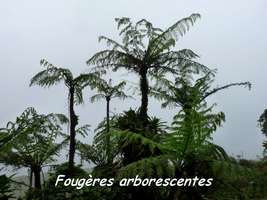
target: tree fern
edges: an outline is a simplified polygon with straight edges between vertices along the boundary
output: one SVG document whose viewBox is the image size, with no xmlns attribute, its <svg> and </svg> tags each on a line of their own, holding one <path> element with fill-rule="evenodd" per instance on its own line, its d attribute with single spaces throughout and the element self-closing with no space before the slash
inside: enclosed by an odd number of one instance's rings
<svg viewBox="0 0 267 200">
<path fill-rule="evenodd" d="M 128 98 L 131 96 L 126 95 L 123 90 L 125 88 L 126 82 L 124 81 L 121 82 L 116 85 L 112 86 L 112 81 L 110 78 L 108 82 L 107 81 L 99 77 L 97 81 L 90 85 L 92 89 L 96 89 L 98 93 L 94 95 L 90 98 L 91 102 L 94 102 L 101 99 L 105 99 L 106 101 L 106 143 L 105 147 L 108 159 L 108 163 L 112 163 L 112 157 L 110 152 L 111 147 L 110 142 L 110 133 L 109 135 L 110 127 L 110 102 L 113 98 L 117 98 L 122 99 Z"/>
<path fill-rule="evenodd" d="M 149 88 L 148 77 L 154 74 L 163 74 L 170 73 L 174 74 L 179 73 L 179 68 L 189 64 L 192 69 L 195 69 L 191 71 L 195 73 L 203 72 L 205 73 L 210 71 L 207 67 L 193 60 L 199 56 L 190 49 L 175 51 L 171 50 L 175 45 L 179 37 L 184 35 L 200 16 L 199 14 L 192 14 L 192 15 L 183 19 L 178 21 L 164 31 L 153 26 L 152 23 L 144 19 L 134 23 L 128 18 L 117 18 L 116 20 L 121 38 L 122 38 L 122 44 L 104 36 L 100 36 L 99 41 L 105 40 L 109 49 L 98 52 L 90 58 L 87 62 L 88 65 L 94 65 L 93 70 L 104 72 L 108 67 L 115 71 L 122 68 L 138 74 L 140 78 L 141 101 L 140 112 L 140 116 L 143 122 L 143 127 L 146 127 L 148 120 L 147 112 Z"/>
<path fill-rule="evenodd" d="M 78 117 L 75 113 L 74 108 L 74 104 L 79 104 L 83 103 L 83 92 L 82 94 L 83 89 L 93 83 L 97 79 L 99 75 L 98 73 L 94 73 L 82 74 L 76 77 L 75 78 L 69 69 L 68 69 L 55 66 L 43 58 L 40 63 L 46 69 L 38 73 L 31 79 L 30 86 L 34 85 L 38 85 L 42 87 L 49 87 L 58 83 L 63 82 L 68 89 L 69 117 L 70 126 L 69 127 L 70 134 L 69 155 L 69 162 L 70 174 L 72 168 L 74 164 L 75 146 L 75 129 L 78 123 Z"/>
<path fill-rule="evenodd" d="M 8 122 L 7 127 L 2 129 L 2 136 L 10 139 L 7 143 L 3 145 L 1 150 L 0 157 L 0 162 L 4 164 L 13 166 L 18 168 L 25 167 L 30 168 L 31 172 L 33 172 L 35 179 L 35 186 L 37 189 L 41 187 L 41 182 L 40 175 L 42 167 L 47 163 L 55 161 L 54 156 L 58 155 L 59 151 L 68 143 L 68 138 L 57 144 L 55 141 L 59 136 L 63 136 L 65 135 L 62 131 L 61 124 L 68 122 L 67 118 L 61 114 L 47 114 L 49 115 L 38 114 L 34 108 L 27 108 L 16 120 L 15 122 Z"/>
</svg>

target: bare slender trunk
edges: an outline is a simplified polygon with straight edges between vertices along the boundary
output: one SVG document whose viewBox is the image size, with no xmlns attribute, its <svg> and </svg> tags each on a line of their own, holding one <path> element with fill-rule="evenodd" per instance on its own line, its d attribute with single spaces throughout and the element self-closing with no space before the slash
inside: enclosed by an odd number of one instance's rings
<svg viewBox="0 0 267 200">
<path fill-rule="evenodd" d="M 42 180 L 44 187 L 46 185 L 44 173 L 41 167 Z"/>
<path fill-rule="evenodd" d="M 32 170 L 34 177 L 34 188 L 37 189 L 41 189 L 41 167 L 39 166 L 34 166 L 33 165 Z"/>
<path fill-rule="evenodd" d="M 148 121 L 147 109 L 148 111 L 148 100 L 149 86 L 147 78 L 147 68 L 145 67 L 141 67 L 139 74 L 140 74 L 140 81 L 141 99 L 140 116 L 141 119 L 143 123 L 143 124 L 144 129 L 147 125 Z"/>
<path fill-rule="evenodd" d="M 30 168 L 30 179 L 29 177 L 30 188 L 32 188 L 32 184 L 33 174 L 32 168 Z"/>
<path fill-rule="evenodd" d="M 75 91 L 73 87 L 72 86 L 69 90 L 69 109 L 70 127 L 70 137 L 69 154 L 69 172 L 71 176 L 74 165 L 75 147 L 75 137 L 76 133 L 75 132 L 75 128 L 78 123 L 77 117 L 74 110 L 74 93 Z"/>
<path fill-rule="evenodd" d="M 110 98 L 108 95 L 106 98 L 106 104 L 107 102 L 106 107 L 107 105 L 106 110 L 106 129 L 107 133 L 106 138 L 107 142 L 106 140 L 107 148 L 107 158 L 108 164 L 112 163 L 111 155 L 109 154 L 111 154 L 110 149 L 111 149 L 110 146 L 110 123 L 109 110 L 110 102 Z"/>
</svg>

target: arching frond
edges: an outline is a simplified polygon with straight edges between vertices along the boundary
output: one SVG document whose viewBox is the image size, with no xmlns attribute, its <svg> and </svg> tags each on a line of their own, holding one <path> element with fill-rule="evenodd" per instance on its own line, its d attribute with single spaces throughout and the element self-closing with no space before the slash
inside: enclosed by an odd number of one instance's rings
<svg viewBox="0 0 267 200">
<path fill-rule="evenodd" d="M 106 158 L 105 151 L 100 151 L 102 150 L 98 148 L 94 145 L 85 144 L 80 142 L 77 142 L 77 148 L 79 151 L 83 159 L 84 159 L 88 162 L 91 163 L 91 162 L 98 166 L 104 165 L 106 162 Z"/>
<path fill-rule="evenodd" d="M 47 115 L 46 114 L 47 120 L 52 120 L 50 121 L 51 123 L 64 124 L 69 123 L 69 120 L 67 116 L 63 114 L 53 113 L 51 113 Z"/>
<path fill-rule="evenodd" d="M 133 97 L 129 95 L 126 95 L 123 91 L 120 91 L 116 92 L 113 96 L 112 94 L 112 98 L 118 98 L 124 100 L 128 98 L 134 99 L 133 98 Z"/>
<path fill-rule="evenodd" d="M 225 161 L 229 161 L 229 157 L 224 149 L 220 146 L 216 144 L 209 142 L 207 143 L 209 144 L 205 147 L 204 151 L 207 151 L 202 153 L 206 153 L 209 156 L 213 158 L 213 160 Z"/>
<path fill-rule="evenodd" d="M 112 84 L 112 80 L 107 81 L 99 77 L 91 86 L 92 89 L 96 89 L 98 93 L 98 94 L 93 95 L 91 98 L 91 102 L 94 102 L 104 98 L 109 99 L 116 98 L 125 99 L 131 96 L 126 95 L 123 90 L 126 85 L 126 82 L 124 81 L 121 82 L 116 85 L 113 86 Z"/>
<path fill-rule="evenodd" d="M 108 47 L 111 46 L 112 46 L 112 48 L 113 50 L 120 49 L 123 51 L 127 53 L 129 53 L 129 51 L 127 47 L 122 45 L 115 41 L 105 36 L 100 36 L 99 38 L 99 42 L 104 41 L 102 40 L 106 41 L 106 43 Z"/>
<path fill-rule="evenodd" d="M 120 148 L 124 148 L 124 146 L 128 146 L 128 144 L 133 143 L 138 143 L 143 146 L 147 146 L 152 153 L 157 151 L 159 150 L 165 152 L 167 152 L 171 150 L 165 147 L 165 146 L 158 143 L 146 137 L 136 133 L 128 131 L 127 131 L 114 130 L 110 133 L 122 139 L 123 143 L 123 144 L 120 145 Z M 141 147 L 140 149 L 140 153 L 142 153 L 141 151 Z"/>
<path fill-rule="evenodd" d="M 149 177 L 153 177 L 153 178 L 166 176 L 167 177 L 174 177 L 175 175 L 175 170 L 177 165 L 175 161 L 175 157 L 174 156 L 165 154 L 167 155 L 161 155 L 142 159 L 133 163 L 129 164 L 124 167 L 122 167 L 119 171 L 118 177 L 121 178 L 129 178 L 136 177 L 137 174 L 140 178 Z"/>
<path fill-rule="evenodd" d="M 90 99 L 91 102 L 93 103 L 98 101 L 102 99 L 105 99 L 105 95 L 103 94 L 97 94 L 93 95 Z"/>
<path fill-rule="evenodd" d="M 210 91 L 207 91 L 205 95 L 203 96 L 203 100 L 204 99 L 213 94 L 221 90 L 222 90 L 235 86 L 240 86 L 249 87 L 247 88 L 251 89 L 251 83 L 249 82 L 239 82 L 235 83 L 231 83 L 220 87 L 215 88 Z"/>
<path fill-rule="evenodd" d="M 130 18 L 124 17 L 120 18 L 115 18 L 115 20 L 117 23 L 117 29 L 120 29 L 121 27 L 121 26 L 125 25 L 123 26 L 131 24 Z"/>
<path fill-rule="evenodd" d="M 194 58 L 197 58 L 197 54 L 196 54 L 192 51 L 186 50 L 182 50 L 180 51 L 170 51 L 162 53 L 157 56 L 157 62 L 159 66 L 170 66 L 171 69 L 175 69 L 177 74 L 178 74 L 182 73 L 186 71 L 191 73 L 192 74 L 200 74 L 198 73 L 206 74 L 211 72 L 211 69 L 210 69 L 206 66 L 194 60 Z"/>
<path fill-rule="evenodd" d="M 123 81 L 121 82 L 116 85 L 112 86 L 110 81 L 110 91 L 109 91 L 111 98 L 116 98 L 123 99 L 123 100 L 127 98 L 132 98 L 131 96 L 124 94 L 126 93 L 122 90 L 124 89 L 126 85 L 126 81 Z"/>
<path fill-rule="evenodd" d="M 186 17 L 178 21 L 174 24 L 171 26 L 158 37 L 160 38 L 162 37 L 167 38 L 171 38 L 178 39 L 180 35 L 181 36 L 182 36 L 189 30 L 190 26 L 193 26 L 197 19 L 198 19 L 202 16 L 201 15 L 197 13 L 193 13 L 188 17 Z"/>
<path fill-rule="evenodd" d="M 111 67 L 114 70 L 112 71 L 116 71 L 121 68 L 125 68 L 128 70 L 130 70 L 137 71 L 137 67 L 136 67 L 140 62 L 137 58 L 131 55 L 121 51 L 117 50 L 105 50 L 97 53 L 93 56 L 86 62 L 88 66 L 89 65 L 94 65 L 97 67 L 92 69 L 95 71 L 102 71 L 106 69 Z"/>
<path fill-rule="evenodd" d="M 31 160 L 29 159 L 24 159 L 24 157 L 19 154 L 19 153 L 11 151 L 3 151 L 1 152 L 0 153 L 0 163 L 2 164 L 9 165 L 11 166 L 20 168 L 21 167 L 27 167 L 31 164 Z"/>
<path fill-rule="evenodd" d="M 64 139 L 61 143 L 58 144 L 54 143 L 49 144 L 51 145 L 47 145 L 47 147 L 45 151 L 41 152 L 40 153 L 39 157 L 40 159 L 39 164 L 41 165 L 45 163 L 49 163 L 56 160 L 53 158 L 56 156 L 60 156 L 59 154 L 61 150 L 67 146 L 69 141 L 69 138 Z"/>
<path fill-rule="evenodd" d="M 201 17 L 200 14 L 195 13 L 187 17 L 182 19 L 178 21 L 174 24 L 168 28 L 162 33 L 157 37 L 150 41 L 149 46 L 149 50 L 150 50 L 149 54 L 151 55 L 155 55 L 155 50 L 156 52 L 159 48 L 161 51 L 159 52 L 161 52 L 165 49 L 169 49 L 170 47 L 175 45 L 175 41 L 176 41 L 182 36 L 189 30 L 190 26 L 193 26 L 196 20 Z"/>
<path fill-rule="evenodd" d="M 73 77 L 71 72 L 70 71 L 70 70 L 63 68 L 59 68 L 53 65 L 44 59 L 40 61 L 40 62 L 42 66 L 46 67 L 46 69 L 38 73 L 31 79 L 30 86 L 35 85 L 39 85 L 43 87 L 49 87 L 53 85 L 57 84 L 62 81 L 68 86 L 70 86 L 71 82 L 73 81 Z"/>
<path fill-rule="evenodd" d="M 76 129 L 76 133 L 81 135 L 81 136 L 85 137 L 89 134 L 87 133 L 90 132 L 90 125 L 87 124 L 87 125 L 82 126 Z"/>
<path fill-rule="evenodd" d="M 91 87 L 93 87 L 99 79 L 100 77 L 100 73 L 96 72 L 92 72 L 94 73 L 85 73 L 81 74 L 77 77 L 75 78 L 73 82 L 74 82 L 74 86 L 79 88 L 83 89 L 88 86 Z"/>
<path fill-rule="evenodd" d="M 3 154 L 1 154 L 2 158 L 9 157 L 15 162 L 13 163 L 5 159 L 0 160 L 9 165 L 22 166 L 39 165 L 51 158 L 52 161 L 52 153 L 48 159 L 49 150 L 56 148 L 54 142 L 58 135 L 63 135 L 62 132 L 61 124 L 68 122 L 67 118 L 61 114 L 47 114 L 49 115 L 38 114 L 34 108 L 27 108 L 16 120 L 15 122 L 9 123 L 5 130 L 6 136 L 8 136 L 10 140 L 3 145 L 11 148 L 6 148 Z M 12 126 L 9 125 L 12 124 Z"/>
</svg>

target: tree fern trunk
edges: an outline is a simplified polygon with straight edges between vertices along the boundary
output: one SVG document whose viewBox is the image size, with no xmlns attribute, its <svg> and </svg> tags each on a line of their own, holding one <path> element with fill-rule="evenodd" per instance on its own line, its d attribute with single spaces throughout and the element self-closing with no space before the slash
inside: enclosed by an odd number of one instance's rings
<svg viewBox="0 0 267 200">
<path fill-rule="evenodd" d="M 34 188 L 37 189 L 41 189 L 41 170 L 40 166 L 34 166 L 33 168 L 34 182 Z"/>
<path fill-rule="evenodd" d="M 74 93 L 75 91 L 73 87 L 71 87 L 69 91 L 69 109 L 70 127 L 70 137 L 69 154 L 69 171 L 70 175 L 74 166 L 75 146 L 75 137 L 76 133 L 75 132 L 75 128 L 78 122 L 77 121 L 77 116 L 75 115 L 74 106 Z"/>
<path fill-rule="evenodd" d="M 33 175 L 33 171 L 31 167 L 30 170 L 30 179 L 29 177 L 30 188 L 32 188 L 32 183 Z"/>
<path fill-rule="evenodd" d="M 110 123 L 109 114 L 110 110 L 109 112 L 110 107 L 109 109 L 110 103 L 110 97 L 106 97 L 106 104 L 107 102 L 106 107 L 107 105 L 106 110 L 106 129 L 107 133 L 106 138 L 107 142 L 106 140 L 107 150 L 106 148 L 107 152 L 107 160 L 109 164 L 112 162 L 110 152 L 110 133 L 109 135 L 110 131 Z"/>
<path fill-rule="evenodd" d="M 141 99 L 140 116 L 140 118 L 143 122 L 143 127 L 146 127 L 148 122 L 147 109 L 148 111 L 148 99 L 149 87 L 147 77 L 147 68 L 143 66 L 143 68 L 142 66 L 139 73 L 140 75 L 140 81 Z"/>
<path fill-rule="evenodd" d="M 183 152 L 183 157 L 187 155 L 185 155 L 187 151 L 187 150 L 191 140 L 192 140 L 192 137 L 194 133 L 193 132 L 191 113 L 192 111 L 192 107 L 188 101 L 184 106 L 183 109 L 185 113 L 184 123 L 185 125 L 185 133 L 183 134 L 186 134 L 186 140 L 183 142 L 185 142 Z"/>
</svg>

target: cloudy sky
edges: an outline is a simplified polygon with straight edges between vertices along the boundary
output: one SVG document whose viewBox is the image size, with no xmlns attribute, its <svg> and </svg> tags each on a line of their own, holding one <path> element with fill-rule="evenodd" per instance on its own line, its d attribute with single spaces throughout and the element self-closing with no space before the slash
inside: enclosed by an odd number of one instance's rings
<svg viewBox="0 0 267 200">
<path fill-rule="evenodd" d="M 257 120 L 259 116 L 267 106 L 266 80 L 267 70 L 266 64 L 267 32 L 267 0 L 237 0 L 233 1 L 227 0 L 222 1 L 206 0 L 131 0 L 48 0 L 44 1 L 32 0 L 11 0 L 1 1 L 0 12 L 0 87 L 1 94 L 0 105 L 0 125 L 2 126 L 10 120 L 14 120 L 26 107 L 33 106 L 41 113 L 57 112 L 67 114 L 67 92 L 63 84 L 49 89 L 44 89 L 37 87 L 28 87 L 30 78 L 41 69 L 39 62 L 41 58 L 45 58 L 56 65 L 70 68 L 76 75 L 89 69 L 84 62 L 97 51 L 101 50 L 104 46 L 98 43 L 98 35 L 105 35 L 119 40 L 114 18 L 125 16 L 137 20 L 145 18 L 153 23 L 156 27 L 166 28 L 178 20 L 193 13 L 199 13 L 203 16 L 190 31 L 179 41 L 177 48 L 190 48 L 201 56 L 200 62 L 210 67 L 218 69 L 216 84 L 221 85 L 237 81 L 250 81 L 253 85 L 251 92 L 243 88 L 233 88 L 216 95 L 209 99 L 210 103 L 217 103 L 217 109 L 226 112 L 226 122 L 216 133 L 214 137 L 215 142 L 223 146 L 229 154 L 242 154 L 247 158 L 254 158 L 258 155 L 262 155 L 262 150 L 261 144 L 264 139 L 257 125 Z M 89 103 L 89 98 L 93 93 L 86 89 L 86 103 L 76 108 L 81 124 L 89 123 L 94 127 L 105 115 L 104 101 L 94 104 Z M 158 115 L 168 122 L 173 117 L 174 110 L 161 110 L 159 102 L 151 100 L 149 106 L 151 115 Z M 112 102 L 112 111 L 117 113 L 130 107 L 135 108 L 139 103 L 139 98 L 135 101 Z M 115 79 L 121 80 L 129 79 L 126 75 L 120 77 L 116 74 Z M 91 142 L 93 132 L 87 140 Z M 139 81 L 133 75 L 132 81 Z"/>
</svg>

